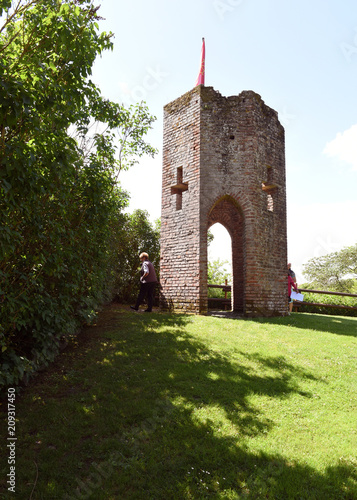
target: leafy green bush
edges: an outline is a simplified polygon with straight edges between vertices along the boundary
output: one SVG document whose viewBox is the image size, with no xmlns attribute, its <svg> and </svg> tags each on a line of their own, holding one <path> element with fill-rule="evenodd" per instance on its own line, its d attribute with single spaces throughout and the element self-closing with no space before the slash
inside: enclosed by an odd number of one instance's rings
<svg viewBox="0 0 357 500">
<path fill-rule="evenodd" d="M 136 299 L 139 289 L 139 282 L 141 265 L 139 259 L 140 253 L 145 252 L 149 254 L 149 260 L 153 263 L 158 280 L 160 275 L 160 221 L 158 220 L 153 224 L 150 223 L 148 211 L 137 209 L 131 214 L 125 214 L 123 222 L 120 229 L 120 247 L 117 254 L 115 290 L 116 298 L 119 302 L 126 303 L 134 301 Z"/>
<path fill-rule="evenodd" d="M 231 283 L 231 273 L 227 269 L 228 261 L 223 261 L 219 259 L 208 262 L 208 284 L 220 285 L 224 285 L 226 280 L 229 286 Z M 231 299 L 231 292 L 226 292 L 221 288 L 212 288 L 208 287 L 208 300 L 211 298 Z M 209 308 L 216 309 L 221 308 L 223 303 L 219 301 L 208 301 Z"/>
<path fill-rule="evenodd" d="M 8 2 L 0 1 L 0 13 L 5 12 L 0 37 L 0 204 L 2 222 L 0 233 L 0 346 L 1 362 L 0 385 L 14 385 L 29 378 L 34 371 L 54 358 L 63 339 L 94 317 L 97 306 L 111 297 L 117 280 L 116 267 L 118 251 L 122 244 L 120 228 L 126 220 L 122 213 L 129 196 L 117 186 L 118 172 L 132 164 L 142 154 L 155 151 L 142 140 L 154 118 L 149 115 L 145 106 L 139 105 L 128 110 L 103 98 L 99 90 L 89 78 L 95 57 L 106 49 L 111 48 L 111 34 L 99 33 L 97 9 L 90 0 L 65 0 L 58 2 L 47 0 L 19 1 L 11 11 Z M 95 123 L 102 132 L 89 133 Z"/>
<path fill-rule="evenodd" d="M 226 280 L 227 280 L 229 286 L 231 283 L 231 273 L 227 270 L 226 266 L 229 264 L 228 261 L 223 261 L 220 259 L 218 259 L 208 262 L 208 284 L 220 285 L 224 285 Z M 225 298 L 225 292 L 220 288 L 208 288 L 208 298 Z M 228 294 L 228 298 L 230 298 L 230 291 Z"/>
<path fill-rule="evenodd" d="M 320 306 L 310 306 L 305 303 L 317 303 L 339 305 L 344 306 L 357 307 L 357 297 L 350 297 L 330 295 L 317 294 L 302 292 L 304 296 L 304 303 L 301 309 L 302 311 L 307 312 L 325 314 L 333 315 L 350 316 L 357 317 L 357 310 L 352 310 L 340 308 Z"/>
</svg>

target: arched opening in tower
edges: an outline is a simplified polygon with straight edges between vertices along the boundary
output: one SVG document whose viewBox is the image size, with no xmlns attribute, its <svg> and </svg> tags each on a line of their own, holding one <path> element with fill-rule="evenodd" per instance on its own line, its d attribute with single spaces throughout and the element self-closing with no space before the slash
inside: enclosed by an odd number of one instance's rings
<svg viewBox="0 0 357 500">
<path fill-rule="evenodd" d="M 231 297 L 231 293 L 227 287 L 231 287 L 232 283 L 232 242 L 231 237 L 227 229 L 221 223 L 215 223 L 209 228 L 207 237 L 208 243 L 208 305 L 209 309 L 221 309 L 232 310 Z"/>
<path fill-rule="evenodd" d="M 245 224 L 243 212 L 238 202 L 233 197 L 226 195 L 216 201 L 209 214 L 208 221 L 208 229 L 219 223 L 226 229 L 229 234 L 231 241 L 231 271 L 232 275 L 231 282 L 231 308 L 233 311 L 244 312 L 245 292 L 245 272 L 246 260 L 245 237 Z"/>
</svg>

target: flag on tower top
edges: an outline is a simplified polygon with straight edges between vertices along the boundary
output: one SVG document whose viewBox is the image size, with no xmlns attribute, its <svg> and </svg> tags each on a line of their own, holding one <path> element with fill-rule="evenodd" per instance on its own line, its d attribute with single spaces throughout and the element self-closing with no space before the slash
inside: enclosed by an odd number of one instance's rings
<svg viewBox="0 0 357 500">
<path fill-rule="evenodd" d="M 205 40 L 206 39 L 202 38 L 202 43 L 201 62 L 200 69 L 196 82 L 196 86 L 203 84 L 204 86 L 205 74 Z"/>
</svg>

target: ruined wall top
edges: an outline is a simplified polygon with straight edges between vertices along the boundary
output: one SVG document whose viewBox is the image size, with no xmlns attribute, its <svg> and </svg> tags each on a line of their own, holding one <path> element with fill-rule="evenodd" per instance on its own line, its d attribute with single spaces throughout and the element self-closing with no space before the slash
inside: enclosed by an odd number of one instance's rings
<svg viewBox="0 0 357 500">
<path fill-rule="evenodd" d="M 178 98 L 164 106 L 164 112 L 169 114 L 179 112 L 184 107 L 188 105 L 194 96 L 199 96 L 203 105 L 206 104 L 217 102 L 221 108 L 225 107 L 230 108 L 238 106 L 246 102 L 248 102 L 261 110 L 262 114 L 271 118 L 273 117 L 278 118 L 278 114 L 276 110 L 266 105 L 265 103 L 259 94 L 250 90 L 245 90 L 236 95 L 226 97 L 221 95 L 221 93 L 212 87 L 208 87 L 200 85 L 195 87 Z"/>
</svg>

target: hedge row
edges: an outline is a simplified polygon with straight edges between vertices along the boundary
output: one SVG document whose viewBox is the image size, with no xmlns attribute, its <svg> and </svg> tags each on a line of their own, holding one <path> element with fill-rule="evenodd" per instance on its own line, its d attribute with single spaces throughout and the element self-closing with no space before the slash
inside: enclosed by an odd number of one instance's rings
<svg viewBox="0 0 357 500">
<path fill-rule="evenodd" d="M 153 149 L 142 140 L 153 120 L 145 106 L 139 105 L 128 110 L 118 104 L 105 100 L 90 78 L 92 66 L 97 55 L 111 47 L 111 34 L 99 33 L 97 9 L 90 0 L 65 0 L 58 2 L 47 0 L 19 2 L 0 2 L 1 27 L 0 34 L 0 209 L 1 213 L 0 246 L 0 386 L 14 385 L 27 380 L 37 369 L 53 360 L 63 340 L 92 319 L 99 304 L 109 299 L 117 285 L 117 267 L 126 217 L 122 214 L 128 197 L 117 184 L 118 170 L 128 167 L 143 153 L 153 153 Z"/>
<path fill-rule="evenodd" d="M 304 297 L 304 301 L 303 305 L 299 307 L 300 311 L 307 312 L 332 315 L 351 316 L 357 317 L 357 298 L 353 297 L 338 296 L 332 295 L 316 294 L 303 292 Z M 345 309 L 343 308 L 320 306 L 311 306 L 307 303 L 317 303 L 330 304 L 344 306 L 355 307 L 356 310 Z"/>
</svg>

